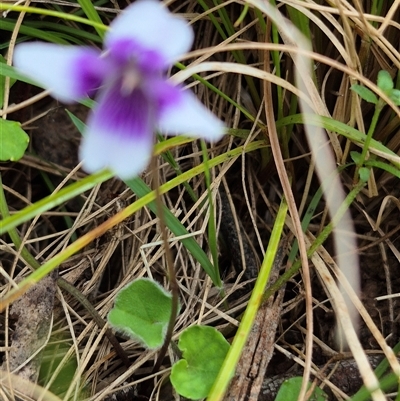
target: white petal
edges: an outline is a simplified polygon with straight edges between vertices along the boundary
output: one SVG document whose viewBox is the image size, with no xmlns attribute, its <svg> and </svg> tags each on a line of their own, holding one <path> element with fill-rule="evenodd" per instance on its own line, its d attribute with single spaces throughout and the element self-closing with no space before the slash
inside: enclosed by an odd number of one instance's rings
<svg viewBox="0 0 400 401">
<path fill-rule="evenodd" d="M 224 135 L 224 124 L 199 101 L 191 91 L 182 91 L 181 96 L 178 102 L 164 110 L 159 120 L 158 126 L 161 131 L 167 134 L 181 134 L 200 137 L 208 141 L 218 141 Z"/>
<path fill-rule="evenodd" d="M 173 15 L 157 0 L 137 0 L 136 2 L 125 9 L 111 24 L 110 29 L 105 38 L 105 48 L 112 47 L 112 43 L 123 39 L 131 39 L 139 44 L 146 49 L 155 51 L 165 58 L 166 64 L 170 64 L 177 60 L 179 56 L 190 50 L 194 37 L 192 28 L 184 20 Z"/>
<path fill-rule="evenodd" d="M 104 89 L 99 98 L 98 104 L 88 118 L 88 127 L 80 148 L 80 158 L 83 162 L 83 167 L 87 172 L 92 173 L 104 168 L 109 168 L 122 179 L 131 178 L 141 173 L 146 167 L 151 159 L 154 142 L 154 110 L 143 92 L 139 90 L 133 92 L 127 96 L 121 95 L 120 86 L 116 85 Z"/>
<path fill-rule="evenodd" d="M 37 42 L 23 43 L 16 46 L 13 61 L 15 67 L 21 72 L 51 91 L 54 96 L 60 100 L 67 103 L 81 99 L 94 89 L 101 83 L 105 70 L 103 65 L 103 61 L 99 59 L 99 52 L 91 48 L 72 46 L 65 46 L 53 44 Z"/>
<path fill-rule="evenodd" d="M 89 173 L 94 173 L 104 168 L 110 168 L 117 176 L 123 180 L 132 178 L 142 173 L 150 162 L 153 146 L 153 141 L 147 140 L 138 141 L 133 139 L 121 141 L 114 137 L 108 132 L 96 131 L 88 131 L 82 141 L 80 148 L 80 160 L 83 160 L 83 169 Z"/>
</svg>

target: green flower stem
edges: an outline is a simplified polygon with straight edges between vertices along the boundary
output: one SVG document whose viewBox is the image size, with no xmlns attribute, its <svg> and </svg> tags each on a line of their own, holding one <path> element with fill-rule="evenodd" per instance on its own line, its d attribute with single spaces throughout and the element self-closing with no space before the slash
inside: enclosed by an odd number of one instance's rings
<svg viewBox="0 0 400 401">
<path fill-rule="evenodd" d="M 220 371 L 207 398 L 208 401 L 219 401 L 223 399 L 229 384 L 234 374 L 235 369 L 247 340 L 258 310 L 262 302 L 264 290 L 268 281 L 269 277 L 279 245 L 287 213 L 287 203 L 283 199 L 276 218 L 267 250 L 256 282 L 245 312 L 240 325 Z"/>
<path fill-rule="evenodd" d="M 363 166 L 370 146 L 373 135 L 375 131 L 379 116 L 382 110 L 386 103 L 380 98 L 377 104 L 376 103 L 374 114 L 372 118 L 371 123 L 366 136 L 362 151 L 359 162 L 358 162 L 354 178 L 355 181 L 359 180 L 358 179 L 358 173 L 359 169 Z"/>
<path fill-rule="evenodd" d="M 152 191 L 113 216 L 92 231 L 84 235 L 61 252 L 45 263 L 38 269 L 29 276 L 20 282 L 18 288 L 13 289 L 4 297 L 0 301 L 0 311 L 4 309 L 10 302 L 12 302 L 26 290 L 48 274 L 71 256 L 87 245 L 96 238 L 102 235 L 107 231 L 127 218 L 151 202 L 155 200 L 156 196 L 155 191 Z M 239 157 L 241 154 L 257 150 L 266 146 L 264 141 L 255 141 L 245 146 L 241 146 L 234 149 L 209 160 L 209 167 L 213 167 L 233 158 Z M 162 185 L 159 189 L 160 194 L 164 194 L 184 182 L 204 172 L 205 166 L 203 163 L 185 172 L 166 183 Z M 7 226 L 7 230 L 3 228 L 3 232 L 8 231 L 12 226 L 7 220 L 18 215 L 16 215 L 5 219 L 2 224 Z M 29 219 L 24 212 L 23 214 L 24 218 L 17 219 L 21 223 Z M 105 174 L 111 174 L 108 172 L 102 172 L 98 175 Z M 211 277 L 214 272 L 207 272 Z M 212 277 L 213 281 L 216 277 Z"/>
<path fill-rule="evenodd" d="M 71 284 L 62 278 L 58 278 L 57 283 L 60 287 L 72 295 L 75 299 L 79 301 L 84 308 L 88 311 L 100 329 L 104 327 L 106 323 L 85 296 L 76 288 Z M 16 229 L 12 228 L 8 233 L 17 251 L 19 251 L 24 260 L 32 269 L 36 270 L 40 268 L 40 264 L 22 243 L 21 239 Z M 110 329 L 107 329 L 105 333 L 113 347 L 124 363 L 126 367 L 130 367 L 130 362 L 125 352 Z M 4 218 L 9 216 L 9 212 L 0 174 L 0 215 Z"/>
</svg>

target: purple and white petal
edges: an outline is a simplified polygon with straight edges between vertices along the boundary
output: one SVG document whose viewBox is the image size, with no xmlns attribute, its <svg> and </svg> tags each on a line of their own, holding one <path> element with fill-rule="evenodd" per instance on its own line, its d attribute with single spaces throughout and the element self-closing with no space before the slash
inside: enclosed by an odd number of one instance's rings
<svg viewBox="0 0 400 401">
<path fill-rule="evenodd" d="M 125 96 L 121 95 L 120 86 L 114 85 L 101 94 L 98 105 L 89 116 L 87 131 L 80 148 L 80 158 L 83 162 L 83 167 L 87 172 L 92 173 L 104 168 L 109 168 L 122 179 L 129 179 L 141 173 L 146 167 L 151 159 L 154 142 L 154 119 L 155 111 L 143 92 L 138 89 Z"/>
<path fill-rule="evenodd" d="M 51 91 L 53 95 L 61 101 L 67 103 L 79 100 L 92 93 L 100 86 L 107 72 L 107 67 L 104 60 L 99 58 L 100 52 L 95 49 L 84 47 L 66 46 L 37 42 L 23 43 L 16 46 L 13 60 L 14 66 L 21 72 Z"/>
<path fill-rule="evenodd" d="M 126 38 L 113 41 L 111 46 L 107 50 L 106 54 L 114 64 L 116 68 L 120 68 L 122 70 L 127 68 L 136 69 L 144 75 L 150 75 L 165 70 L 165 58 L 159 52 L 144 47 L 138 42 L 130 38 Z"/>
<path fill-rule="evenodd" d="M 218 141 L 224 134 L 224 124 L 201 103 L 191 91 L 181 91 L 179 99 L 174 99 L 173 103 L 163 109 L 158 120 L 158 127 L 160 131 L 170 135 L 176 134 L 180 134 L 199 137 L 209 141 Z"/>
<path fill-rule="evenodd" d="M 193 30 L 184 20 L 173 15 L 157 0 L 138 0 L 128 7 L 111 23 L 109 32 L 107 32 L 105 39 L 105 48 L 110 49 L 117 43 L 122 40 L 130 39 L 143 49 L 157 53 L 164 59 L 164 68 L 177 60 L 179 56 L 190 50 L 194 37 Z"/>
<path fill-rule="evenodd" d="M 156 115 L 160 116 L 164 109 L 173 107 L 179 104 L 181 100 L 182 94 L 182 87 L 175 85 L 169 80 L 162 76 L 158 76 L 154 74 L 152 76 L 148 76 L 141 84 L 142 88 L 148 95 L 152 99 L 153 103 L 157 106 L 158 114 Z"/>
</svg>

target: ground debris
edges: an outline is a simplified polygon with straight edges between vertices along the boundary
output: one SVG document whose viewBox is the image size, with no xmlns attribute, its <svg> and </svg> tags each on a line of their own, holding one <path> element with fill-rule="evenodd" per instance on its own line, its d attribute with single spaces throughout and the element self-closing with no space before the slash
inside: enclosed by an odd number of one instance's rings
<svg viewBox="0 0 400 401">
<path fill-rule="evenodd" d="M 257 401 L 259 396 L 266 371 L 273 354 L 276 331 L 281 315 L 281 311 L 284 292 L 284 286 L 279 291 L 275 299 L 272 295 L 259 309 L 254 323 L 245 347 L 236 369 L 235 375 L 230 385 L 225 401 Z M 281 246 L 276 257 L 270 279 L 273 281 L 277 279 L 284 255 L 285 246 Z"/>
<path fill-rule="evenodd" d="M 37 381 L 40 367 L 40 351 L 36 356 L 35 354 L 43 348 L 48 337 L 51 326 L 51 318 L 53 310 L 56 287 L 57 272 L 53 272 L 31 288 L 20 298 L 13 304 L 10 310 L 10 315 L 12 319 L 17 319 L 14 332 L 12 336 L 12 342 L 10 352 L 6 355 L 6 359 L 3 364 L 2 369 L 16 374 L 22 378 L 34 383 Z"/>
</svg>

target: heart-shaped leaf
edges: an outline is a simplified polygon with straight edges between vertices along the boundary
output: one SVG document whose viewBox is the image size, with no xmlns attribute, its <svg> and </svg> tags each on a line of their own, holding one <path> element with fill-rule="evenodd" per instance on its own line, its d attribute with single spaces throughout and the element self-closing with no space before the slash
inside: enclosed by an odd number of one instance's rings
<svg viewBox="0 0 400 401">
<path fill-rule="evenodd" d="M 168 292 L 159 284 L 153 280 L 141 278 L 132 282 L 122 289 L 117 295 L 114 307 L 108 314 L 108 321 L 112 327 L 138 341 L 148 348 L 153 349 L 161 347 L 164 341 L 167 328 L 171 314 L 172 302 L 172 295 Z"/>
<path fill-rule="evenodd" d="M 20 159 L 24 154 L 27 147 L 29 143 L 29 137 L 21 127 L 21 125 L 19 122 L 6 120 L 0 118 L 0 161 L 16 161 Z"/>
<path fill-rule="evenodd" d="M 298 397 L 299 396 L 303 378 L 301 377 L 293 377 L 284 381 L 281 386 L 275 399 L 275 401 L 297 401 Z M 314 391 L 308 400 L 311 401 L 326 401 L 328 398 L 327 394 L 321 389 L 319 387 L 315 387 Z M 309 383 L 308 388 L 311 387 Z"/>
<path fill-rule="evenodd" d="M 212 327 L 206 326 L 193 326 L 183 331 L 179 339 L 178 347 L 183 352 L 183 358 L 173 365 L 170 379 L 176 391 L 181 395 L 190 399 L 200 399 L 207 396 L 214 382 L 229 349 L 230 345 L 219 331 Z"/>
</svg>

